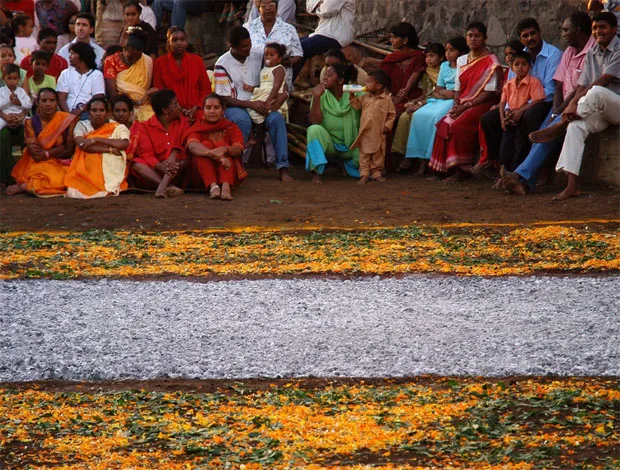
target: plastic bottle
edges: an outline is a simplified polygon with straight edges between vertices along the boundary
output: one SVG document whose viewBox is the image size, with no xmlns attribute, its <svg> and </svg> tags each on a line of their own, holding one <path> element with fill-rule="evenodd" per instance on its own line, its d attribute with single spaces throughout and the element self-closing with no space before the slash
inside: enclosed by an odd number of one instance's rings
<svg viewBox="0 0 620 470">
<path fill-rule="evenodd" d="M 345 84 L 343 87 L 343 91 L 346 92 L 354 92 L 356 93 L 361 92 L 366 92 L 366 87 L 361 85 L 353 84 Z"/>
</svg>

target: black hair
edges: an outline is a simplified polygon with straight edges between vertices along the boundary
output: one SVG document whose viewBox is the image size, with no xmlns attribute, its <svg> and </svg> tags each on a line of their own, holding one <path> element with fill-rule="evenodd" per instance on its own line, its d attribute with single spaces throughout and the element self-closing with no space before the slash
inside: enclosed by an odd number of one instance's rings
<svg viewBox="0 0 620 470">
<path fill-rule="evenodd" d="M 530 53 L 524 50 L 518 50 L 513 56 L 513 64 L 515 60 L 519 58 L 524 60 L 529 64 L 531 65 L 532 61 Z"/>
<path fill-rule="evenodd" d="M 424 53 L 433 53 L 445 59 L 445 47 L 440 43 L 431 43 L 426 46 Z"/>
<path fill-rule="evenodd" d="M 47 62 L 49 66 L 49 64 L 51 60 L 51 54 L 45 51 L 38 50 L 33 52 L 30 56 L 30 64 L 34 64 L 35 61 L 39 60 L 43 60 Z"/>
<path fill-rule="evenodd" d="M 569 20 L 574 27 L 579 29 L 581 33 L 590 36 L 592 27 L 592 21 L 587 13 L 582 11 L 577 11 L 570 15 Z"/>
<path fill-rule="evenodd" d="M 468 24 L 466 31 L 475 30 L 479 31 L 486 39 L 487 35 L 487 28 L 485 24 L 479 21 L 475 21 Z"/>
<path fill-rule="evenodd" d="M 22 13 L 18 13 L 12 18 L 10 22 L 11 26 L 15 33 L 18 31 L 19 27 L 22 27 L 27 25 L 29 21 L 33 20 L 32 19 L 29 15 Z"/>
<path fill-rule="evenodd" d="M 152 107 L 156 115 L 158 116 L 162 115 L 164 109 L 170 106 L 171 102 L 176 96 L 172 90 L 165 89 L 156 92 L 151 95 L 150 99 Z"/>
<path fill-rule="evenodd" d="M 338 59 L 341 63 L 347 63 L 346 57 L 340 48 L 330 48 L 325 54 L 325 58 L 329 57 L 333 57 Z"/>
<path fill-rule="evenodd" d="M 52 37 L 57 38 L 58 34 L 54 29 L 46 27 L 47 28 L 42 28 L 39 32 L 37 36 L 37 41 L 40 42 L 49 37 Z"/>
<path fill-rule="evenodd" d="M 279 43 L 271 42 L 272 43 L 268 43 L 265 45 L 265 49 L 269 48 L 274 49 L 280 58 L 284 57 L 285 56 L 287 51 L 285 46 Z"/>
<path fill-rule="evenodd" d="M 135 7 L 140 15 L 141 11 L 142 13 L 142 5 L 136 0 L 128 0 L 126 4 L 123 7 L 123 11 L 130 7 Z"/>
<path fill-rule="evenodd" d="M 453 47 L 459 51 L 460 55 L 464 55 L 468 53 L 469 52 L 469 48 L 467 45 L 466 39 L 462 36 L 456 36 L 451 38 L 446 42 L 449 44 Z"/>
<path fill-rule="evenodd" d="M 79 19 L 85 19 L 89 22 L 90 26 L 90 27 L 94 28 L 95 26 L 95 17 L 90 13 L 86 12 L 82 12 L 75 15 L 76 19 L 76 21 Z"/>
<path fill-rule="evenodd" d="M 20 67 L 17 65 L 13 63 L 8 63 L 3 65 L 2 70 L 3 75 L 8 75 L 14 73 L 16 73 L 19 77 L 20 73 Z"/>
<path fill-rule="evenodd" d="M 183 33 L 187 38 L 187 34 L 186 31 L 182 28 L 178 26 L 171 26 L 167 31 L 166 35 L 167 41 L 169 41 L 171 36 L 176 33 L 178 32 Z"/>
<path fill-rule="evenodd" d="M 228 41 L 232 47 L 236 47 L 240 45 L 243 41 L 250 38 L 250 34 L 248 30 L 241 26 L 234 26 L 229 32 L 228 37 Z"/>
<path fill-rule="evenodd" d="M 0 43 L 9 47 L 13 48 L 15 44 L 15 35 L 13 30 L 7 23 L 7 26 L 0 27 Z"/>
<path fill-rule="evenodd" d="M 122 46 L 118 45 L 110 45 L 112 46 L 108 46 L 105 50 L 105 53 L 106 57 L 110 56 L 122 51 L 123 50 Z"/>
<path fill-rule="evenodd" d="M 77 54 L 80 60 L 85 63 L 90 70 L 97 68 L 96 59 L 96 54 L 94 50 L 90 44 L 80 42 L 76 42 L 70 45 L 69 50 Z"/>
<path fill-rule="evenodd" d="M 123 94 L 117 94 L 110 99 L 110 106 L 112 110 L 113 110 L 116 104 L 120 102 L 127 104 L 129 111 L 132 112 L 134 108 L 133 103 L 133 102 L 127 95 Z"/>
<path fill-rule="evenodd" d="M 131 26 L 126 29 L 129 33 L 125 45 L 126 49 L 128 47 L 143 52 L 145 49 L 147 41 L 147 36 L 145 32 L 140 28 Z"/>
<path fill-rule="evenodd" d="M 203 109 L 208 99 L 214 99 L 218 100 L 222 107 L 223 108 L 225 109 L 226 107 L 223 97 L 215 93 L 210 93 L 212 94 L 207 95 L 203 101 Z"/>
<path fill-rule="evenodd" d="M 519 21 L 517 25 L 517 33 L 520 35 L 522 31 L 527 30 L 525 29 L 533 28 L 538 31 L 540 32 L 541 30 L 539 24 L 535 18 L 529 17 Z"/>
<path fill-rule="evenodd" d="M 616 16 L 613 13 L 609 12 L 599 12 L 592 18 L 592 22 L 597 22 L 602 21 L 608 23 L 613 29 L 613 27 L 617 27 L 618 23 Z"/>
<path fill-rule="evenodd" d="M 384 89 L 388 90 L 391 86 L 391 79 L 389 75 L 385 72 L 383 70 L 379 69 L 370 73 L 369 76 L 373 78 L 376 82 L 382 85 L 383 85 Z"/>
<path fill-rule="evenodd" d="M 86 103 L 86 110 L 89 111 L 94 103 L 98 102 L 103 103 L 104 107 L 107 111 L 108 107 L 107 100 L 104 96 L 96 96 L 92 98 Z"/>
<path fill-rule="evenodd" d="M 358 74 L 357 69 L 351 64 L 336 63 L 329 67 L 333 69 L 338 77 L 343 79 L 345 84 L 352 83 L 356 82 Z"/>
<path fill-rule="evenodd" d="M 512 40 L 508 42 L 505 47 L 509 47 L 510 48 L 516 52 L 518 51 L 522 51 L 524 48 L 523 44 L 519 41 L 521 40 Z"/>
<path fill-rule="evenodd" d="M 393 26 L 390 31 L 392 35 L 402 38 L 408 38 L 407 46 L 414 49 L 418 47 L 419 43 L 419 39 L 415 27 L 411 24 L 406 22 L 402 22 L 397 25 Z"/>
<path fill-rule="evenodd" d="M 55 97 L 57 101 L 58 99 L 58 95 L 56 90 L 52 88 L 48 87 L 46 87 L 39 89 L 39 91 L 37 93 L 37 100 L 38 102 L 40 98 L 43 93 L 52 93 Z"/>
</svg>

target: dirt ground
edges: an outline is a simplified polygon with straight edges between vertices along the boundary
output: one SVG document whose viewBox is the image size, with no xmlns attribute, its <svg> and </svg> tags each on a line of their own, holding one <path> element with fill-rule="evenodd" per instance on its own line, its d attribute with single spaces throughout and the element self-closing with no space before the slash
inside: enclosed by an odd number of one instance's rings
<svg viewBox="0 0 620 470">
<path fill-rule="evenodd" d="M 295 183 L 285 184 L 278 181 L 276 169 L 249 168 L 250 175 L 243 185 L 234 191 L 235 200 L 231 202 L 209 200 L 204 193 L 189 193 L 177 199 L 154 199 L 153 194 L 125 193 L 119 197 L 94 200 L 73 200 L 61 198 L 40 199 L 27 195 L 0 198 L 0 231 L 88 230 L 97 229 L 166 230 L 183 230 L 217 228 L 233 228 L 253 226 L 272 228 L 299 229 L 306 227 L 360 228 L 370 226 L 392 226 L 414 224 L 483 223 L 529 223 L 541 221 L 578 221 L 595 219 L 608 220 L 620 218 L 620 189 L 601 186 L 584 186 L 582 196 L 561 202 L 551 202 L 552 196 L 558 192 L 558 187 L 547 186 L 526 197 L 514 196 L 491 190 L 492 180 L 478 179 L 453 184 L 427 180 L 408 174 L 389 174 L 387 183 L 371 183 L 364 186 L 357 185 L 355 180 L 341 176 L 337 168 L 327 168 L 323 185 L 312 184 L 300 161 L 290 171 L 296 179 Z"/>
</svg>

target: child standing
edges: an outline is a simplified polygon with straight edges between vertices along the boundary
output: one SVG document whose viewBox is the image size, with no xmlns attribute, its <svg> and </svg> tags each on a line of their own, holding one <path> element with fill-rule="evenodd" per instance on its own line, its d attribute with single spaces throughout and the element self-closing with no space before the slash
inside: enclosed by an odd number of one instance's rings
<svg viewBox="0 0 620 470">
<path fill-rule="evenodd" d="M 386 181 L 383 175 L 385 164 L 386 142 L 386 135 L 390 133 L 396 117 L 396 112 L 391 97 L 387 95 L 386 91 L 390 86 L 390 77 L 383 70 L 378 70 L 369 74 L 366 85 L 367 92 L 359 97 L 351 94 L 350 103 L 353 108 L 362 110 L 359 135 L 350 147 L 351 150 L 359 148 L 359 163 L 360 177 L 359 184 L 365 184 L 370 178 L 380 182 Z"/>
<path fill-rule="evenodd" d="M 15 36 L 15 47 L 16 63 L 20 64 L 23 58 L 29 56 L 34 51 L 38 49 L 36 38 L 33 34 L 34 26 L 34 22 L 32 18 L 25 14 L 16 14 L 12 20 L 11 23 Z"/>
<path fill-rule="evenodd" d="M 286 91 L 287 87 L 285 79 L 286 71 L 282 63 L 283 58 L 286 53 L 286 47 L 277 43 L 270 43 L 265 46 L 264 55 L 264 67 L 260 73 L 260 85 L 254 88 L 251 101 L 265 101 L 269 111 L 278 111 L 283 115 L 286 121 L 288 121 L 288 107 L 286 99 L 278 110 L 274 108 L 278 95 Z M 265 119 L 265 115 L 261 114 L 254 110 L 250 109 L 248 111 L 253 122 L 257 124 L 262 124 Z"/>
<path fill-rule="evenodd" d="M 5 64 L 2 68 L 2 76 L 5 86 L 0 87 L 0 130 L 6 127 L 12 128 L 16 128 L 22 125 L 28 111 L 31 109 L 32 103 L 25 90 L 18 86 L 20 78 L 20 68 L 14 64 Z"/>
<path fill-rule="evenodd" d="M 531 55 L 525 51 L 517 51 L 513 56 L 512 69 L 516 76 L 504 84 L 499 107 L 500 120 L 503 131 L 500 148 L 499 163 L 511 172 L 525 159 L 529 150 L 528 135 L 522 135 L 521 124 L 522 117 L 527 110 L 544 101 L 545 93 L 540 81 L 529 74 L 531 67 Z M 498 182 L 495 187 L 500 188 L 502 184 Z"/>
<path fill-rule="evenodd" d="M 40 89 L 45 88 L 49 88 L 56 89 L 56 80 L 53 76 L 45 74 L 50 64 L 50 54 L 44 51 L 36 51 L 30 55 L 30 60 L 33 72 L 33 76 L 28 79 L 28 86 L 30 94 L 34 103 L 36 103 L 36 97 Z"/>
</svg>

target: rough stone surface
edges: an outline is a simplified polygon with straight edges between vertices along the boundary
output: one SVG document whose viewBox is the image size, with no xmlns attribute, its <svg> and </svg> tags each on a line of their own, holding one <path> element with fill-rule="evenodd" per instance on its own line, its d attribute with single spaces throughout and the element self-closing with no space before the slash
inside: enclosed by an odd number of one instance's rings
<svg viewBox="0 0 620 470">
<path fill-rule="evenodd" d="M 94 281 L 25 281 L 0 283 L 0 381 L 21 381 L 45 379 L 97 379 L 182 377 L 187 378 L 230 378 L 320 376 L 386 377 L 425 374 L 502 376 L 511 375 L 620 375 L 620 325 L 617 307 L 620 301 L 620 277 L 585 277 L 469 278 L 412 276 L 401 279 L 297 280 L 274 280 L 197 283 L 182 281 L 160 282 Z"/>
<path fill-rule="evenodd" d="M 586 142 L 580 178 L 582 182 L 606 183 L 612 186 L 620 186 L 620 127 L 613 126 L 600 133 L 590 136 Z"/>
</svg>

